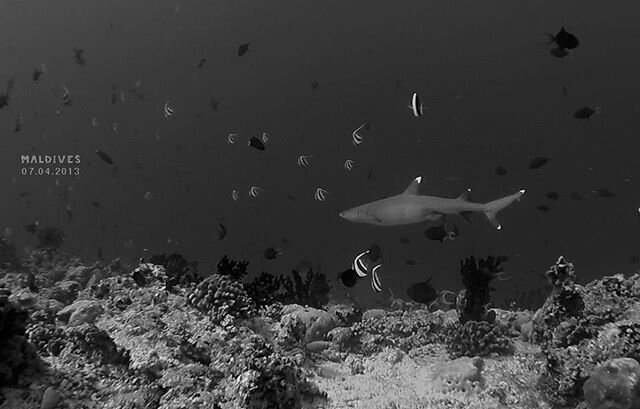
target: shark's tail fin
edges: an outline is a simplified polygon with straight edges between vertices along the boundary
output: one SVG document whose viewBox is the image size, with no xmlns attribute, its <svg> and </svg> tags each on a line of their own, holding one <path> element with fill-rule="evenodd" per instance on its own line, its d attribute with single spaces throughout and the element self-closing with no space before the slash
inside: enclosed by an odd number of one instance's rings
<svg viewBox="0 0 640 409">
<path fill-rule="evenodd" d="M 519 201 L 526 191 L 523 189 L 514 194 L 497 199 L 484 204 L 484 212 L 487 217 L 489 221 L 496 229 L 500 230 L 503 227 L 497 222 L 496 216 L 498 212 L 511 204 L 515 201 Z"/>
</svg>

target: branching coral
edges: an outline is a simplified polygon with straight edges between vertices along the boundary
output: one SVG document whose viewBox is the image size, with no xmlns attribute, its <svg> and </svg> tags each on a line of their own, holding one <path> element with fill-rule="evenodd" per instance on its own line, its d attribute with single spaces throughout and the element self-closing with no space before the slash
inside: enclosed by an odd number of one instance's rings
<svg viewBox="0 0 640 409">
<path fill-rule="evenodd" d="M 456 306 L 459 316 L 459 322 L 449 327 L 446 333 L 448 351 L 453 357 L 466 356 L 485 356 L 495 354 L 511 353 L 513 349 L 509 337 L 509 329 L 495 322 L 495 312 L 490 310 L 491 300 L 491 290 L 490 283 L 494 278 L 502 276 L 503 270 L 502 263 L 508 259 L 502 256 L 490 256 L 477 262 L 474 257 L 470 257 L 460 262 L 460 270 L 465 290 L 460 293 L 456 301 Z"/>
<path fill-rule="evenodd" d="M 320 308 L 325 305 L 329 300 L 328 296 L 330 289 L 326 275 L 322 273 L 314 273 L 311 269 L 307 271 L 304 281 L 299 272 L 295 270 L 292 271 L 291 276 L 282 278 L 282 285 L 285 291 L 282 302 L 286 303 L 294 303 L 302 305 L 307 305 L 316 308 Z"/>
<path fill-rule="evenodd" d="M 194 288 L 187 297 L 188 302 L 199 310 L 209 314 L 215 322 L 221 322 L 227 314 L 237 318 L 248 318 L 254 314 L 255 306 L 253 302 L 244 289 L 242 284 L 225 275 L 214 274 L 205 279 Z"/>
<path fill-rule="evenodd" d="M 176 285 L 184 285 L 195 282 L 196 283 L 202 281 L 202 277 L 197 273 L 197 262 L 189 262 L 181 255 L 176 253 L 172 253 L 168 255 L 162 254 L 155 255 L 151 257 L 150 262 L 151 264 L 163 266 L 166 272 L 166 286 L 170 288 Z"/>
<path fill-rule="evenodd" d="M 248 261 L 237 261 L 229 259 L 226 254 L 217 264 L 217 274 L 223 276 L 227 276 L 236 281 L 241 281 L 247 274 Z"/>
<path fill-rule="evenodd" d="M 254 301 L 258 307 L 265 307 L 273 304 L 276 302 L 282 301 L 283 297 L 279 292 L 282 282 L 282 277 L 273 275 L 265 272 L 263 272 L 251 282 L 244 285 L 248 294 Z"/>
<path fill-rule="evenodd" d="M 500 277 L 503 272 L 502 262 L 506 261 L 506 257 L 500 256 L 496 257 L 490 256 L 485 259 L 481 259 L 477 264 L 474 257 L 470 257 L 460 262 L 460 271 L 465 289 L 464 298 L 464 302 L 461 306 L 460 317 L 460 322 L 463 323 L 470 320 L 479 321 L 487 319 L 487 311 L 491 301 L 491 297 L 490 293 L 493 289 L 490 286 L 491 281 L 496 277 Z"/>
</svg>

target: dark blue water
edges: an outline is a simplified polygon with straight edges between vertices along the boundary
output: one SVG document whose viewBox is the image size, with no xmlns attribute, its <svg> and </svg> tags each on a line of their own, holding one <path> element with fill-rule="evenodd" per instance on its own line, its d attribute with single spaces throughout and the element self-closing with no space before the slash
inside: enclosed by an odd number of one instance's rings
<svg viewBox="0 0 640 409">
<path fill-rule="evenodd" d="M 575 263 L 583 282 L 609 272 L 632 272 L 638 267 L 630 257 L 640 253 L 638 236 L 640 96 L 640 29 L 637 24 L 638 5 L 628 0 L 613 6 L 600 1 L 408 1 L 400 4 L 378 1 L 162 1 L 54 2 L 24 0 L 0 3 L 0 85 L 16 78 L 9 106 L 0 109 L 0 225 L 14 229 L 14 239 L 20 247 L 36 242 L 21 226 L 35 221 L 60 227 L 66 234 L 65 250 L 93 260 L 100 245 L 106 258 L 137 259 L 146 247 L 153 252 L 178 252 L 210 269 L 223 254 L 251 261 L 250 271 L 287 272 L 305 257 L 331 276 L 349 266 L 353 256 L 377 241 L 385 250 L 384 285 L 403 297 L 407 284 L 432 276 L 437 287 L 459 289 L 458 260 L 471 255 L 503 254 L 512 257 L 506 267 L 513 279 L 496 284 L 498 298 L 541 284 L 538 276 L 562 254 Z M 496 231 L 478 214 L 470 226 L 454 218 L 462 236 L 442 244 L 424 238 L 424 225 L 385 227 L 352 224 L 336 216 L 341 210 L 402 191 L 417 175 L 423 175 L 423 193 L 454 198 L 470 186 L 481 203 L 526 188 L 526 196 L 499 215 L 504 231 Z M 55 177 L 19 175 L 20 154 L 80 154 L 82 161 L 80 177 Z M 556 33 L 564 25 L 582 44 L 563 60 L 552 56 L 544 32 Z M 111 104 L 112 84 L 126 91 L 140 80 L 143 100 L 127 92 L 125 101 Z M 425 116 L 415 119 L 407 107 L 413 91 L 419 92 L 425 104 Z M 263 153 L 246 146 L 247 139 L 267 131 L 271 137 Z M 368 120 L 372 126 L 361 146 L 351 144 L 351 131 Z M 373 295 L 367 282 L 352 292 L 362 300 L 379 301 L 389 294 Z M 603 109 L 590 120 L 573 119 L 573 112 L 586 105 Z M 282 247 L 283 255 L 273 262 L 263 259 L 265 247 Z M 119 168 L 115 171 L 95 155 L 96 148 L 108 153 Z M 529 161 L 539 155 L 551 160 L 539 170 L 528 170 Z M 301 169 L 295 163 L 300 154 L 313 155 L 312 167 Z M 86 66 L 75 63 L 73 48 L 85 49 Z M 70 90 L 73 106 L 62 106 L 62 83 Z M 326 202 L 313 200 L 317 186 L 330 191 Z M 602 199 L 592 192 L 605 186 L 616 196 Z M 42 63 L 48 70 L 37 83 L 31 74 Z M 164 119 L 162 107 L 168 99 L 176 114 Z M 252 185 L 265 189 L 255 200 L 246 194 Z M 224 241 L 217 240 L 220 221 L 230 230 Z M 250 41 L 250 52 L 238 58 L 238 45 Z M 21 132 L 13 132 L 17 115 L 25 117 Z M 557 203 L 543 197 L 549 190 L 560 193 Z M 237 144 L 227 144 L 227 134 L 239 132 Z M 356 161 L 352 173 L 343 169 L 345 159 Z M 570 192 L 581 192 L 585 201 L 569 200 Z M 501 177 L 493 171 L 500 164 L 509 172 Z M 210 96 L 220 103 L 216 112 L 209 105 Z M 543 203 L 552 208 L 545 214 L 535 208 Z M 73 220 L 67 224 L 66 205 L 72 208 Z M 239 201 L 230 199 L 233 188 L 239 191 Z M 58 196 L 73 187 L 66 200 Z M 122 243 L 132 239 L 132 249 Z M 143 199 L 148 190 L 154 199 Z"/>
</svg>

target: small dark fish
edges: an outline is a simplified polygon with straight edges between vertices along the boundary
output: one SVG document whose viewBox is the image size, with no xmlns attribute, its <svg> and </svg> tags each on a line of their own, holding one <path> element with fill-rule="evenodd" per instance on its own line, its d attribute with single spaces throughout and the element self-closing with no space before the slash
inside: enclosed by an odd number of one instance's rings
<svg viewBox="0 0 640 409">
<path fill-rule="evenodd" d="M 34 234 L 39 230 L 40 224 L 38 221 L 35 221 L 35 222 L 24 226 L 25 230 L 29 233 Z"/>
<path fill-rule="evenodd" d="M 102 253 L 103 249 L 102 246 L 99 246 L 97 250 L 97 259 L 100 260 L 104 260 L 103 254 Z"/>
<path fill-rule="evenodd" d="M 495 173 L 498 175 L 506 175 L 507 173 L 507 169 L 503 166 L 497 166 L 495 169 Z"/>
<path fill-rule="evenodd" d="M 113 165 L 114 163 L 110 156 L 104 152 L 99 150 L 95 150 L 96 154 L 105 162 L 108 164 Z"/>
<path fill-rule="evenodd" d="M 560 31 L 554 36 L 550 34 L 547 34 L 550 38 L 549 44 L 553 42 L 560 48 L 567 49 L 574 49 L 579 46 L 580 43 L 577 37 L 573 34 L 566 31 L 564 26 Z"/>
<path fill-rule="evenodd" d="M 96 201 L 94 201 L 93 203 L 92 201 L 92 206 L 96 208 L 99 208 L 100 207 L 100 203 Z"/>
<path fill-rule="evenodd" d="M 569 96 L 568 95 L 568 91 L 567 87 L 563 85 L 562 88 L 562 92 L 565 97 Z"/>
<path fill-rule="evenodd" d="M 557 192 L 553 191 L 546 193 L 545 196 L 546 197 L 549 199 L 553 200 L 557 200 L 559 199 L 559 195 Z"/>
<path fill-rule="evenodd" d="M 546 205 L 539 205 L 535 207 L 537 208 L 536 209 L 544 213 L 550 211 L 550 207 Z"/>
<path fill-rule="evenodd" d="M 341 282 L 345 287 L 350 288 L 354 287 L 356 284 L 358 280 L 358 276 L 355 270 L 353 269 L 348 269 L 344 271 L 339 273 L 338 272 L 338 277 Z"/>
<path fill-rule="evenodd" d="M 73 213 L 70 205 L 67 205 L 65 211 L 67 218 L 67 223 L 70 223 L 73 219 Z"/>
<path fill-rule="evenodd" d="M 319 82 L 317 81 L 313 81 L 311 85 L 311 89 L 313 90 L 317 90 L 319 86 Z"/>
<path fill-rule="evenodd" d="M 406 261 L 406 265 L 413 266 L 417 264 L 415 260 L 413 259 L 407 259 Z"/>
<path fill-rule="evenodd" d="M 19 196 L 23 198 L 25 197 L 29 197 L 30 195 L 30 193 L 25 191 L 23 191 L 19 193 Z"/>
<path fill-rule="evenodd" d="M 214 99 L 211 97 L 209 97 L 209 106 L 215 111 L 217 111 L 218 110 L 219 102 L 218 102 Z"/>
<path fill-rule="evenodd" d="M 412 241 L 408 238 L 404 237 L 399 239 L 400 243 L 405 244 L 410 244 L 411 242 Z"/>
<path fill-rule="evenodd" d="M 206 58 L 202 58 L 199 62 L 197 66 L 198 69 L 202 68 L 207 61 L 207 59 Z"/>
<path fill-rule="evenodd" d="M 370 180 L 373 176 L 374 169 L 372 168 L 370 168 L 367 175 L 367 179 Z"/>
<path fill-rule="evenodd" d="M 599 197 L 606 198 L 612 198 L 616 196 L 616 194 L 611 190 L 607 188 L 603 187 L 596 190 L 595 192 Z"/>
<path fill-rule="evenodd" d="M 14 132 L 15 133 L 19 132 L 24 122 L 24 118 L 22 115 L 18 115 L 15 119 Z"/>
<path fill-rule="evenodd" d="M 442 243 L 447 239 L 454 240 L 459 234 L 459 230 L 457 226 L 453 225 L 451 230 L 448 230 L 446 224 L 443 224 L 438 226 L 433 226 L 426 229 L 424 233 L 427 238 L 431 240 L 438 241 Z"/>
<path fill-rule="evenodd" d="M 577 200 L 579 201 L 584 200 L 584 196 L 580 193 L 576 192 L 572 192 L 570 195 L 570 198 L 573 200 Z"/>
<path fill-rule="evenodd" d="M 10 97 L 10 95 L 15 85 L 15 81 L 14 79 L 10 79 L 7 84 L 7 88 L 5 92 L 0 92 L 0 109 L 4 107 L 9 105 Z"/>
<path fill-rule="evenodd" d="M 111 104 L 115 104 L 117 102 L 118 98 L 118 88 L 115 84 L 113 85 L 112 85 Z"/>
<path fill-rule="evenodd" d="M 431 277 L 428 280 L 420 282 L 415 283 L 411 285 L 407 288 L 406 292 L 408 296 L 412 301 L 428 305 L 430 304 L 438 298 L 438 293 L 435 289 L 431 283 Z"/>
<path fill-rule="evenodd" d="M 44 65 L 39 68 L 35 68 L 32 74 L 32 80 L 35 82 L 39 81 L 40 78 L 45 71 L 44 69 Z"/>
<path fill-rule="evenodd" d="M 544 157 L 534 157 L 536 158 L 532 159 L 529 165 L 529 169 L 535 170 L 540 168 L 546 164 L 549 160 L 548 158 Z"/>
<path fill-rule="evenodd" d="M 584 106 L 586 107 L 581 108 L 574 112 L 573 117 L 577 119 L 588 119 L 594 115 L 595 114 L 600 112 L 599 108 L 595 108 L 595 109 L 588 106 Z"/>
<path fill-rule="evenodd" d="M 85 50 L 83 49 L 75 48 L 73 49 L 75 62 L 79 65 L 84 66 L 86 65 L 86 61 L 84 56 Z"/>
<path fill-rule="evenodd" d="M 280 256 L 282 254 L 282 250 L 273 247 L 269 247 L 264 251 L 264 255 L 265 259 L 269 260 L 273 260 Z"/>
<path fill-rule="evenodd" d="M 563 58 L 569 55 L 569 52 L 564 48 L 558 47 L 556 47 L 550 50 L 550 54 L 558 58 Z"/>
<path fill-rule="evenodd" d="M 241 43 L 238 48 L 237 55 L 240 57 L 244 55 L 249 51 L 249 47 L 250 43 L 248 42 L 246 43 Z"/>
<path fill-rule="evenodd" d="M 248 145 L 259 151 L 265 151 L 265 145 L 262 140 L 256 137 L 251 137 L 248 142 Z"/>
<path fill-rule="evenodd" d="M 218 234 L 218 238 L 219 240 L 223 240 L 226 237 L 227 233 L 227 229 L 225 225 L 221 223 L 219 223 L 220 230 L 219 230 Z"/>
</svg>

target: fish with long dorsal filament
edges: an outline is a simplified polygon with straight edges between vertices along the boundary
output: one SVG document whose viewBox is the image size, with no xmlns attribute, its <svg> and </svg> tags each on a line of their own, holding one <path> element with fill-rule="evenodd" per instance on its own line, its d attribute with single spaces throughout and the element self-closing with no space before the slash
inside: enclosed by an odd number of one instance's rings
<svg viewBox="0 0 640 409">
<path fill-rule="evenodd" d="M 403 193 L 364 204 L 341 212 L 339 216 L 349 221 L 353 222 L 387 226 L 404 225 L 419 223 L 426 221 L 437 221 L 442 219 L 446 216 L 456 214 L 468 220 L 471 213 L 476 212 L 484 213 L 491 224 L 499 231 L 502 227 L 496 219 L 497 213 L 514 202 L 519 201 L 526 191 L 522 189 L 515 193 L 486 203 L 475 203 L 469 201 L 470 188 L 457 198 L 447 198 L 423 195 L 418 192 L 422 177 L 418 176 L 412 181 Z"/>
</svg>

